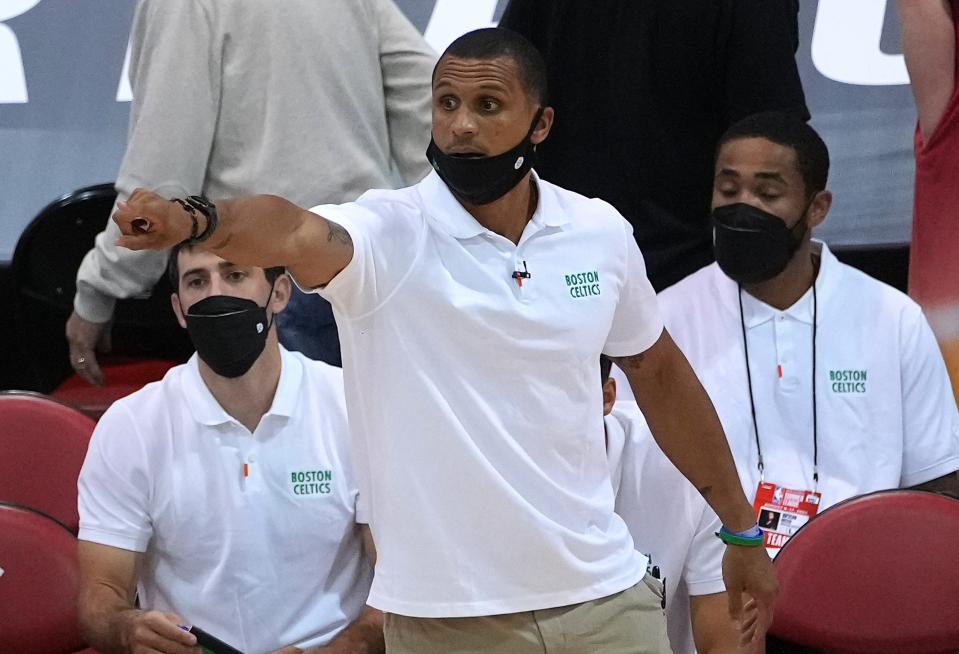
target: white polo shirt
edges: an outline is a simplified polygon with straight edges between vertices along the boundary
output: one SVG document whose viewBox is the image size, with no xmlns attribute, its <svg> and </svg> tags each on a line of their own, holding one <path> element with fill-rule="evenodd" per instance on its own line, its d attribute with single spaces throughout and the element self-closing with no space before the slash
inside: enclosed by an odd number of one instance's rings
<svg viewBox="0 0 959 654">
<path fill-rule="evenodd" d="M 146 554 L 138 585 L 140 605 L 145 609 L 171 611 L 243 651 L 256 654 L 294 644 L 303 649 L 326 644 L 362 613 L 373 574 L 363 553 L 355 506 L 358 490 L 351 467 L 341 371 L 282 349 L 281 375 L 272 405 L 252 434 L 222 409 L 199 375 L 196 355 L 186 364 L 171 369 L 164 378 L 113 404 L 97 425 L 79 479 L 80 539 Z"/>
<path fill-rule="evenodd" d="M 940 351 L 920 308 L 904 294 L 838 261 L 825 245 L 814 240 L 814 247 L 822 253 L 816 284 L 818 307 L 816 382 L 817 387 L 820 511 L 844 499 L 871 491 L 917 485 L 959 469 L 959 416 Z M 760 440 L 765 464 L 765 480 L 789 488 L 805 490 L 813 486 L 812 369 L 813 289 L 783 312 L 767 305 L 743 291 L 742 300 Z M 737 286 L 713 263 L 659 294 L 668 330 L 689 359 L 711 397 L 725 429 L 746 495 L 752 501 L 758 484 L 757 451 L 750 407 Z"/>
<path fill-rule="evenodd" d="M 610 471 L 616 495 L 616 512 L 624 519 L 632 534 L 636 547 L 650 556 L 652 564 L 658 566 L 666 588 L 666 607 L 668 635 L 674 654 L 696 654 L 691 625 L 690 597 L 725 592 L 722 576 L 722 562 L 725 546 L 715 535 L 721 525 L 719 518 L 694 487 L 669 460 L 655 442 L 644 417 L 633 401 L 618 402 L 605 420 Z"/>
<path fill-rule="evenodd" d="M 413 188 L 365 193 L 356 203 L 316 207 L 314 211 L 346 227 L 354 242 L 354 259 L 320 292 L 332 303 L 340 331 L 350 419 L 358 457 L 365 457 L 364 494 L 369 488 L 370 517 L 379 556 L 369 603 L 382 610 L 409 616 L 444 617 L 488 615 L 568 605 L 610 595 L 634 585 L 643 577 L 646 562 L 634 550 L 626 525 L 615 514 L 604 445 L 598 358 L 602 351 L 613 356 L 637 354 L 652 346 L 663 330 L 656 301 L 628 223 L 611 206 L 537 180 L 540 202 L 517 245 L 478 224 L 434 173 Z M 511 275 L 517 270 L 531 273 L 521 287 Z"/>
</svg>

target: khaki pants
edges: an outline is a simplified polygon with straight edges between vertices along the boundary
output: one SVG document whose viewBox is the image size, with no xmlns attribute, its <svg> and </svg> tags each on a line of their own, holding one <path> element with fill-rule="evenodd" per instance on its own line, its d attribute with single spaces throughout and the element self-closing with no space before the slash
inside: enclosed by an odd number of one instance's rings
<svg viewBox="0 0 959 654">
<path fill-rule="evenodd" d="M 416 618 L 387 613 L 385 617 L 386 654 L 670 654 L 662 605 L 662 584 L 647 574 L 642 582 L 620 593 L 607 597 L 570 606 L 502 615 L 460 618 Z"/>
</svg>

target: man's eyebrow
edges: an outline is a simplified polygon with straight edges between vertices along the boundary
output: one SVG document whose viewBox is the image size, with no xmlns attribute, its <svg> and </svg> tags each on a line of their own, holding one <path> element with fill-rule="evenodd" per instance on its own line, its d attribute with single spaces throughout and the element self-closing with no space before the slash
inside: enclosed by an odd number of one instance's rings
<svg viewBox="0 0 959 654">
<path fill-rule="evenodd" d="M 222 270 L 226 268 L 237 267 L 236 264 L 233 263 L 229 261 L 223 261 L 218 264 L 218 268 Z"/>
<path fill-rule="evenodd" d="M 508 82 L 500 79 L 492 79 L 488 78 L 477 83 L 477 88 L 485 90 L 502 92 L 510 90 Z M 446 87 L 452 87 L 454 82 L 444 77 L 440 77 L 433 87 L 433 91 Z"/>
<path fill-rule="evenodd" d="M 773 171 L 768 172 L 758 172 L 753 176 L 759 179 L 765 179 L 779 182 L 785 184 L 787 183 L 780 173 Z"/>
<path fill-rule="evenodd" d="M 508 84 L 505 82 L 497 80 L 491 80 L 489 81 L 485 81 L 479 84 L 480 89 L 496 91 L 501 91 L 508 90 L 509 88 Z"/>
<path fill-rule="evenodd" d="M 185 271 L 181 274 L 181 278 L 185 278 L 191 275 L 202 274 L 207 274 L 207 269 L 200 267 L 195 267 Z"/>
<path fill-rule="evenodd" d="M 753 177 L 758 179 L 774 181 L 785 184 L 788 183 L 780 173 L 775 171 L 761 171 L 754 174 Z M 722 168 L 716 175 L 716 177 L 733 177 L 738 178 L 742 175 L 737 171 L 730 168 Z"/>
</svg>

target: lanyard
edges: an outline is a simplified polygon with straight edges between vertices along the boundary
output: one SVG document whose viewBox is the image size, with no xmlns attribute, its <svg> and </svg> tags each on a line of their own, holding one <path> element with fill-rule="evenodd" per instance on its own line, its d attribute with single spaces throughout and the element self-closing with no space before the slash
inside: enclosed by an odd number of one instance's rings
<svg viewBox="0 0 959 654">
<path fill-rule="evenodd" d="M 816 393 L 816 360 L 817 304 L 816 285 L 815 278 L 812 286 L 813 302 L 812 359 L 812 377 L 811 381 L 812 391 L 813 427 L 813 491 L 817 491 L 819 478 L 818 471 L 818 428 Z M 742 297 L 742 287 L 738 286 L 738 292 L 739 306 L 742 331 L 750 404 L 758 457 L 758 468 L 761 481 L 764 477 L 764 465 L 761 447 L 752 385 L 748 351 L 748 342 L 745 324 Z"/>
</svg>

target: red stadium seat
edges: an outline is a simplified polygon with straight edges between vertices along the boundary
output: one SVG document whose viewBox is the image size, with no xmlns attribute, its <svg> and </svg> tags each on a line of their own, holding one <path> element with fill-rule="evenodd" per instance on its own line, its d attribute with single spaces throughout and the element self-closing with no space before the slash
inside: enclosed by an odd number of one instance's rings
<svg viewBox="0 0 959 654">
<path fill-rule="evenodd" d="M 93 420 L 98 420 L 113 402 L 142 388 L 147 383 L 161 379 L 170 368 L 179 364 L 175 361 L 149 359 L 145 360 L 113 357 L 108 355 L 98 358 L 107 380 L 103 387 L 96 387 L 74 374 L 51 392 L 51 396 L 76 407 Z"/>
<path fill-rule="evenodd" d="M 84 648 L 77 626 L 76 603 L 79 579 L 76 538 L 54 520 L 34 511 L 0 504 L 0 617 L 0 652 L 14 654 L 68 654 Z"/>
<path fill-rule="evenodd" d="M 942 654 L 959 652 L 959 500 L 939 495 L 915 491 L 883 491 L 841 502 L 823 513 L 797 532 L 774 560 L 781 587 L 770 634 L 789 642 L 844 654 Z"/>
<path fill-rule="evenodd" d="M 42 395 L 23 392 L 0 392 L 0 501 L 22 505 L 35 509 L 62 523 L 67 529 L 76 534 L 79 527 L 77 504 L 77 479 L 96 423 L 75 409 Z"/>
</svg>

